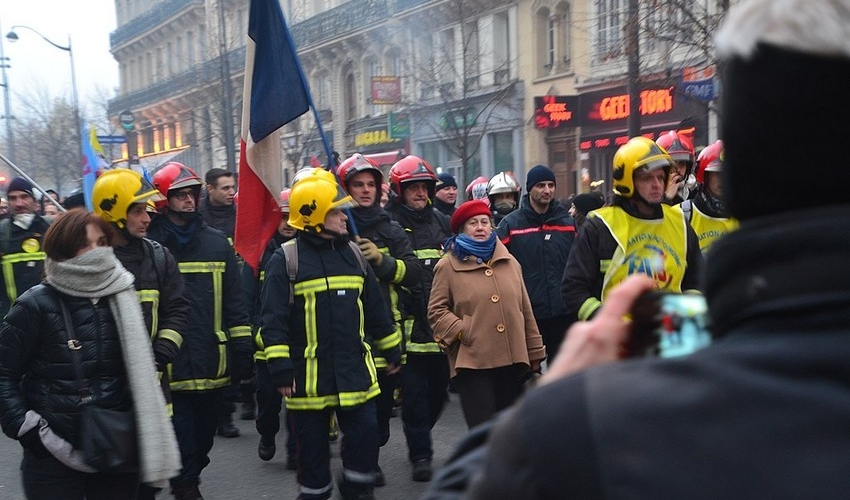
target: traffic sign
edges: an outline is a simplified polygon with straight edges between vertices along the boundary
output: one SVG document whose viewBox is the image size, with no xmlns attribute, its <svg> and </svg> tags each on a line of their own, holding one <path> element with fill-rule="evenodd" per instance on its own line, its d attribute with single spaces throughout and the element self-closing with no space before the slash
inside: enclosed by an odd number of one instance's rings
<svg viewBox="0 0 850 500">
<path fill-rule="evenodd" d="M 123 128 L 127 131 L 133 130 L 135 119 L 134 115 L 130 110 L 125 110 L 119 114 L 119 120 Z"/>
<path fill-rule="evenodd" d="M 97 138 L 100 144 L 122 144 L 127 142 L 126 136 L 122 135 L 98 135 Z"/>
</svg>

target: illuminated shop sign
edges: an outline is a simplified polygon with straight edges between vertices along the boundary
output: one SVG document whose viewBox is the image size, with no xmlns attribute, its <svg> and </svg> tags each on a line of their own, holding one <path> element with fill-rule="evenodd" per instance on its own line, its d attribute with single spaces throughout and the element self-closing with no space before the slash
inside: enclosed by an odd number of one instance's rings
<svg viewBox="0 0 850 500">
<path fill-rule="evenodd" d="M 627 119 L 630 113 L 630 102 L 628 94 L 602 96 L 596 100 L 588 100 L 588 111 L 585 117 L 588 122 L 606 122 Z M 640 114 L 644 117 L 672 112 L 674 108 L 674 87 L 651 89 L 640 91 Z"/>
<path fill-rule="evenodd" d="M 575 126 L 575 123 L 579 117 L 579 98 L 576 96 L 561 96 L 548 95 L 535 97 L 535 128 L 541 129 L 550 128 L 556 128 L 564 126 Z"/>
</svg>

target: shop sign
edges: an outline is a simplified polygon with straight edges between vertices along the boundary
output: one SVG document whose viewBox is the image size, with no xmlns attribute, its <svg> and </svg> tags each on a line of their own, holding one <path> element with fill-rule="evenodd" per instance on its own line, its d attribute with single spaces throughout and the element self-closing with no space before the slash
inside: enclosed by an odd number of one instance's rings
<svg viewBox="0 0 850 500">
<path fill-rule="evenodd" d="M 410 126 L 410 114 L 407 112 L 402 112 L 396 113 L 390 112 L 388 119 L 388 125 L 389 137 L 392 139 L 404 139 L 410 137 L 411 133 Z"/>
<path fill-rule="evenodd" d="M 564 126 L 575 126 L 579 115 L 578 111 L 579 107 L 579 97 L 575 96 L 563 96 L 548 95 L 535 97 L 535 128 L 539 129 L 558 128 Z"/>
<path fill-rule="evenodd" d="M 581 97 L 586 121 L 583 125 L 609 122 L 626 119 L 630 113 L 630 104 L 628 94 L 609 95 L 598 93 L 595 93 Z M 647 89 L 640 92 L 640 115 L 645 116 L 659 115 L 674 111 L 675 104 L 674 95 L 674 87 Z"/>
<path fill-rule="evenodd" d="M 401 139 L 390 137 L 388 130 L 385 128 L 381 129 L 361 132 L 355 135 L 355 148 L 360 148 L 379 145 L 386 145 L 391 146 L 396 145 L 401 142 Z"/>
<path fill-rule="evenodd" d="M 714 80 L 715 74 L 715 70 L 713 66 L 705 68 L 692 67 L 683 69 L 680 87 L 683 94 L 691 98 L 701 102 L 709 102 L 713 100 L 717 97 Z"/>
<path fill-rule="evenodd" d="M 401 82 L 399 77 L 393 76 L 374 76 L 372 79 L 372 95 L 371 104 L 376 105 L 380 105 L 397 104 L 401 103 Z"/>
</svg>

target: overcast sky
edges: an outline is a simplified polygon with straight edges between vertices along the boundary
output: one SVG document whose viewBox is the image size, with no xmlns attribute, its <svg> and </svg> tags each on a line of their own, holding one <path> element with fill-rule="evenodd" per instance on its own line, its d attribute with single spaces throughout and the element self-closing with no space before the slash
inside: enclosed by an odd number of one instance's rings
<svg viewBox="0 0 850 500">
<path fill-rule="evenodd" d="M 115 7 L 113 0 L 0 0 L 0 24 L 4 55 L 9 58 L 7 74 L 12 100 L 12 115 L 22 112 L 21 100 L 26 99 L 33 89 L 46 89 L 51 96 L 64 97 L 71 102 L 71 72 L 68 52 L 52 47 L 33 32 L 25 29 L 15 29 L 20 39 L 11 43 L 5 36 L 13 25 L 25 25 L 35 29 L 58 45 L 67 46 L 69 34 L 71 38 L 80 105 L 85 109 L 93 109 L 98 87 L 108 92 L 109 97 L 113 97 L 119 84 L 117 63 L 109 52 L 109 34 L 116 28 Z"/>
</svg>

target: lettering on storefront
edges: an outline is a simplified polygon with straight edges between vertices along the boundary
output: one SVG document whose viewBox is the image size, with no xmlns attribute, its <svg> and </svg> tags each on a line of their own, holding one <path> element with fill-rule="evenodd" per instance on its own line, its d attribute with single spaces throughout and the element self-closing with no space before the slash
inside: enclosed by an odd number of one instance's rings
<svg viewBox="0 0 850 500">
<path fill-rule="evenodd" d="M 397 138 L 392 138 L 386 129 L 367 131 L 356 134 L 355 139 L 355 147 L 360 148 L 370 146 L 387 144 L 388 145 L 397 144 L 401 142 L 401 139 Z"/>
<path fill-rule="evenodd" d="M 641 115 L 652 115 L 671 111 L 673 108 L 673 88 L 665 89 L 645 90 L 640 93 L 640 111 Z M 629 95 L 618 95 L 616 96 L 606 97 L 601 100 L 599 108 L 599 116 L 602 121 L 607 121 L 623 119 L 627 118 L 630 113 Z"/>
<path fill-rule="evenodd" d="M 535 97 L 535 128 L 541 129 L 546 128 L 557 128 L 569 125 L 575 125 L 574 121 L 578 116 L 577 112 L 579 105 L 578 97 L 574 96 L 563 96 L 548 95 Z"/>
</svg>

